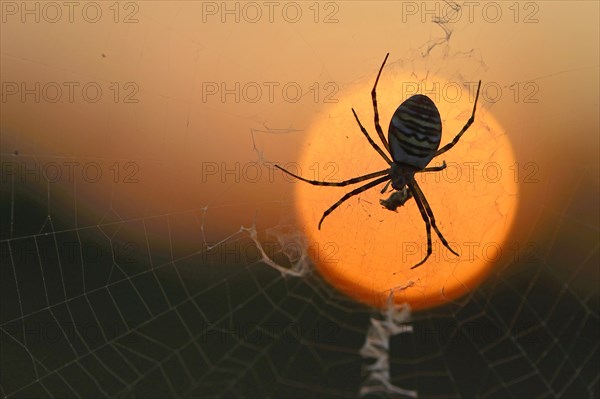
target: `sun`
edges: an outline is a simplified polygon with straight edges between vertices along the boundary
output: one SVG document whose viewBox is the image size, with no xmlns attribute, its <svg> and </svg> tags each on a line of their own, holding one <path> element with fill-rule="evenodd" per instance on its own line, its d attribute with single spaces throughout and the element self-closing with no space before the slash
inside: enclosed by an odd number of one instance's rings
<svg viewBox="0 0 600 399">
<path fill-rule="evenodd" d="M 392 290 L 395 303 L 407 303 L 415 310 L 438 306 L 460 297 L 478 285 L 509 252 L 504 246 L 516 211 L 518 187 L 509 168 L 516 163 L 510 142 L 498 122 L 486 111 L 484 102 L 480 98 L 474 123 L 455 147 L 432 161 L 428 166 L 439 166 L 444 160 L 448 167 L 440 172 L 416 174 L 416 178 L 430 204 L 441 232 L 460 255 L 456 256 L 446 249 L 432 231 L 433 253 L 425 263 L 414 269 L 410 269 L 423 258 L 427 249 L 425 226 L 414 200 L 410 200 L 395 212 L 385 209 L 379 202 L 391 194 L 381 194 L 382 184 L 346 201 L 325 219 L 320 230 L 316 228 L 324 211 L 359 184 L 345 187 L 319 187 L 296 181 L 294 193 L 298 219 L 309 241 L 317 269 L 336 288 L 355 299 L 373 306 L 384 307 Z M 373 124 L 373 110 L 370 94 L 375 76 L 345 91 L 339 103 L 331 105 L 316 118 L 308 131 L 298 164 L 302 169 L 298 171 L 304 178 L 331 181 L 339 181 L 387 168 L 386 164 L 364 137 L 351 112 L 352 107 L 375 142 L 381 145 Z M 442 118 L 442 140 L 440 148 L 454 138 L 471 115 L 476 87 L 462 85 L 434 76 L 416 86 L 405 84 L 413 81 L 414 76 L 386 66 L 377 88 L 380 123 L 386 135 L 391 116 L 398 105 L 413 93 L 414 87 L 430 87 L 429 97 L 436 103 Z"/>
</svg>

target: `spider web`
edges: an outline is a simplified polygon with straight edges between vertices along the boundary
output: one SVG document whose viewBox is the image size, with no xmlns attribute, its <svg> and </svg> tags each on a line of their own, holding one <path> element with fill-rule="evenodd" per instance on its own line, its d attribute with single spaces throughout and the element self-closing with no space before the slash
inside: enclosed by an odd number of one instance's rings
<svg viewBox="0 0 600 399">
<path fill-rule="evenodd" d="M 573 166 L 576 178 L 560 180 L 566 194 L 559 204 L 524 189 L 522 215 L 532 211 L 538 216 L 520 242 L 534 244 L 498 270 L 470 295 L 441 308 L 414 314 L 405 306 L 378 311 L 354 302 L 331 288 L 313 269 L 310 245 L 287 216 L 293 211 L 290 198 L 258 203 L 275 208 L 282 216 L 274 223 L 268 223 L 256 204 L 237 197 L 240 184 L 226 184 L 195 208 L 178 211 L 147 210 L 140 217 L 121 217 L 130 213 L 120 199 L 123 187 L 113 183 L 102 188 L 102 196 L 109 199 L 104 211 L 84 218 L 86 198 L 79 193 L 84 183 L 79 178 L 62 188 L 42 177 L 39 181 L 23 181 L 8 165 L 35 171 L 35 165 L 58 159 L 56 154 L 44 152 L 2 124 L 1 238 L 0 243 L 1 269 L 0 340 L 2 353 L 0 391 L 3 397 L 469 397 L 597 397 L 599 380 L 598 259 L 598 161 L 596 152 Z M 433 22 L 444 29 L 416 49 L 406 64 L 424 59 L 437 70 L 461 53 L 452 53 L 450 39 L 455 32 L 441 19 Z M 275 136 L 289 138 L 303 129 L 275 129 L 259 122 L 250 134 L 259 160 L 265 162 L 273 155 L 264 145 Z M 249 210 L 244 218 L 226 223 L 226 215 L 239 207 Z M 551 193 L 556 182 L 549 178 L 538 183 Z M 120 159 L 86 158 L 107 166 Z M 180 238 L 187 233 L 196 237 L 194 246 Z M 157 163 L 168 169 L 166 162 L 140 159 L 136 162 Z M 68 156 L 58 156 L 62 162 L 76 160 Z M 465 50 L 481 66 L 478 56 Z M 506 128 L 522 131 L 521 125 Z"/>
</svg>

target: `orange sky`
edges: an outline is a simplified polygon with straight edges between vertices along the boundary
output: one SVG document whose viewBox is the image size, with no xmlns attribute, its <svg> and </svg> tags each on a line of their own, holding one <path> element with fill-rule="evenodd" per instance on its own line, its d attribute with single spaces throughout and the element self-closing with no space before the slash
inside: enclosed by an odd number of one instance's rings
<svg viewBox="0 0 600 399">
<path fill-rule="evenodd" d="M 349 109 L 353 105 L 369 131 L 373 133 L 369 89 L 385 53 L 391 53 L 380 84 L 382 123 L 385 132 L 392 112 L 416 82 L 436 80 L 461 83 L 482 80 L 486 89 L 480 100 L 479 119 L 462 143 L 443 157 L 448 161 L 499 162 L 503 175 L 498 183 L 460 181 L 422 185 L 445 235 L 450 241 L 483 240 L 502 241 L 510 230 L 508 245 L 549 239 L 542 229 L 565 210 L 574 193 L 582 190 L 584 180 L 589 192 L 597 192 L 598 182 L 585 173 L 597 173 L 598 157 L 598 2 L 540 2 L 537 10 L 503 8 L 501 18 L 492 20 L 477 8 L 470 21 L 465 15 L 452 24 L 450 42 L 425 51 L 445 35 L 424 10 L 408 13 L 401 2 L 341 2 L 331 9 L 320 8 L 318 15 L 303 2 L 303 17 L 293 24 L 276 13 L 274 22 L 221 19 L 221 15 L 206 14 L 202 2 L 139 2 L 137 10 L 122 9 L 116 20 L 108 2 L 100 20 L 92 24 L 76 13 L 73 20 L 35 21 L 5 10 L 0 36 L 3 91 L 1 118 L 3 162 L 38 164 L 41 169 L 56 161 L 64 172 L 60 182 L 50 185 L 41 177 L 37 182 L 55 200 L 48 210 L 75 220 L 73 208 L 77 203 L 78 223 L 96 224 L 107 218 L 129 220 L 196 211 L 197 216 L 208 205 L 206 233 L 216 240 L 228 236 L 257 218 L 259 228 L 268 228 L 296 216 L 299 228 L 312 232 L 313 218 L 289 213 L 309 205 L 316 216 L 342 195 L 343 189 L 317 188 L 311 201 L 299 201 L 307 187 L 292 185 L 261 162 L 299 163 L 308 174 L 313 162 L 337 162 L 336 179 L 384 168 L 357 129 Z M 399 259 L 401 247 L 391 247 L 398 239 L 424 243 L 424 225 L 412 201 L 397 214 L 379 209 L 379 191 L 373 190 L 330 215 L 315 242 L 343 231 L 355 262 L 360 253 L 373 254 L 378 242 L 389 244 L 376 259 Z M 432 262 L 407 275 L 403 272 L 419 256 L 413 255 L 393 266 L 400 274 L 390 278 L 389 262 L 374 281 L 385 281 L 384 287 L 412 284 L 422 298 L 439 287 L 461 286 L 467 279 L 461 270 L 477 268 L 461 260 L 450 267 Z M 451 93 L 438 92 L 436 100 L 444 121 L 444 140 L 448 140 L 469 115 L 470 101 L 450 102 Z M 99 167 L 103 175 L 96 181 L 86 181 L 84 166 Z M 102 94 L 95 103 L 82 90 L 87 85 L 101 88 Z M 30 89 L 40 86 L 41 99 L 20 93 L 23 84 Z M 199 236 L 171 232 L 193 247 Z M 77 162 L 75 182 L 68 178 L 67 162 Z M 55 103 L 51 98 L 54 85 L 63 89 L 63 96 Z M 76 84 L 73 101 L 67 99 L 67 84 Z M 473 207 L 477 210 L 477 223 L 470 226 Z M 327 151 L 318 151 L 320 140 L 326 140 Z M 305 95 L 293 101 L 297 87 Z M 137 224 L 132 234 L 144 235 Z M 261 176 L 251 175 L 258 164 Z M 222 89 L 234 90 L 223 96 Z M 332 142 L 344 144 L 333 149 Z"/>
</svg>

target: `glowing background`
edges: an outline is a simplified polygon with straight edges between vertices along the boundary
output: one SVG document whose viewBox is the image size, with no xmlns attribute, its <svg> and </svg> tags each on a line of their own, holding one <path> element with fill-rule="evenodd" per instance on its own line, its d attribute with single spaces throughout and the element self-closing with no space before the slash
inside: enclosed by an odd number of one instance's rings
<svg viewBox="0 0 600 399">
<path fill-rule="evenodd" d="M 85 292 L 56 289 L 38 304 L 32 298 L 44 287 L 68 287 L 68 272 L 57 268 L 51 241 L 23 250 L 20 239 L 46 239 L 56 232 L 85 236 L 87 241 L 106 244 L 113 250 L 86 262 L 89 278 L 104 267 L 110 270 L 90 285 L 99 289 L 125 274 L 159 265 L 186 266 L 185 282 L 201 285 L 208 275 L 231 282 L 225 271 L 243 272 L 245 247 L 207 259 L 198 256 L 210 242 L 225 245 L 241 226 L 255 224 L 263 240 L 267 229 L 289 223 L 299 229 L 307 228 L 297 211 L 297 188 L 263 162 L 304 163 L 312 128 L 335 103 L 353 105 L 370 133 L 374 134 L 368 90 L 385 53 L 392 53 L 380 85 L 383 129 L 386 133 L 390 114 L 406 93 L 392 93 L 394 75 L 416 82 L 433 77 L 459 83 L 481 80 L 486 83 L 477 114 L 482 118 L 467 132 L 466 140 L 443 157 L 446 161 L 489 158 L 501 164 L 503 175 L 517 181 L 518 205 L 511 214 L 506 255 L 489 276 L 489 285 L 513 275 L 528 282 L 528 266 L 534 265 L 574 293 L 594 321 L 597 316 L 598 274 L 599 28 L 597 2 L 526 2 L 515 8 L 501 2 L 502 15 L 482 14 L 483 4 L 441 29 L 424 7 L 447 12 L 446 3 L 377 2 L 299 3 L 303 17 L 294 23 L 277 12 L 270 23 L 266 9 L 257 23 L 251 8 L 236 21 L 234 13 L 221 15 L 218 2 L 152 2 L 127 3 L 116 9 L 102 2 L 103 17 L 93 24 L 76 12 L 71 23 L 65 10 L 56 23 L 47 3 L 34 3 L 49 13 L 38 20 L 20 14 L 21 3 L 2 2 L 1 55 L 2 254 L 3 266 L 2 333 L 13 331 L 10 323 L 41 307 L 64 302 Z M 342 159 L 344 148 L 319 160 L 337 162 L 336 180 L 383 168 L 356 127 L 347 105 L 335 116 L 349 131 L 329 131 L 333 140 L 354 140 L 374 156 L 368 160 Z M 425 189 L 446 239 L 459 240 L 458 218 L 468 215 L 460 200 L 470 193 L 457 191 L 459 184 L 441 184 Z M 415 225 L 411 241 L 424 242 L 424 228 L 413 202 L 395 213 L 380 211 L 376 188 L 367 196 L 356 197 L 343 206 Z M 471 101 L 449 104 L 441 94 L 436 100 L 445 122 L 444 143 L 468 117 Z M 50 279 L 40 282 L 28 277 L 27 264 L 37 265 L 40 259 L 56 266 L 53 276 L 61 276 L 62 286 Z M 470 153 L 464 145 L 500 132 L 511 150 L 483 143 L 484 152 Z M 2 381 L 3 394 L 14 394 L 37 378 L 13 379 Z M 85 98 L 81 88 L 87 84 L 103 89 L 97 103 Z M 324 230 L 335 225 L 334 218 L 345 218 L 339 208 L 324 222 Z M 343 189 L 316 188 L 325 192 L 336 201 Z M 519 166 L 516 172 L 501 154 L 510 152 Z M 328 198 L 313 205 L 317 216 L 328 206 Z M 425 264 L 418 270 L 431 276 L 438 266 Z M 49 181 L 40 170 L 52 173 L 55 167 L 62 173 Z M 53 103 L 54 87 L 62 87 L 62 98 Z M 406 281 L 394 280 L 391 285 L 405 285 L 417 279 L 407 275 Z M 481 208 L 496 212 L 496 203 L 480 203 Z M 312 174 L 309 164 L 298 164 L 303 175 Z M 68 81 L 75 85 L 73 102 L 68 97 Z M 292 102 L 297 86 L 304 92 L 301 99 Z M 39 93 L 22 96 L 22 85 Z M 257 292 L 236 280 L 241 291 Z M 223 266 L 217 271 L 207 271 L 206 264 Z M 401 264 L 410 268 L 416 255 Z M 223 85 L 233 91 L 221 97 Z M 370 245 L 362 237 L 354 245 Z M 356 215 L 351 226 L 363 225 Z M 14 281 L 23 281 L 17 294 Z M 329 172 L 320 164 L 319 175 Z"/>
</svg>

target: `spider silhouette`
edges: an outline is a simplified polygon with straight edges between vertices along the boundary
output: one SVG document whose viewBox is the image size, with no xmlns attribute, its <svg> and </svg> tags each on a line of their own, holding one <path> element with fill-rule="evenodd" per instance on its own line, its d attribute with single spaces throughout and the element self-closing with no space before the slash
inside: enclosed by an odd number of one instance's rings
<svg viewBox="0 0 600 399">
<path fill-rule="evenodd" d="M 411 198 L 414 198 L 426 226 L 427 238 L 427 254 L 413 269 L 424 263 L 432 253 L 431 226 L 443 244 L 455 255 L 460 256 L 450 246 L 436 225 L 434 214 L 423 192 L 414 177 L 416 173 L 441 171 L 446 167 L 445 160 L 441 166 L 426 167 L 432 159 L 451 149 L 468 129 L 474 121 L 481 83 L 479 82 L 471 117 L 451 142 L 439 149 L 442 131 L 441 119 L 437 107 L 429 97 L 418 94 L 412 96 L 399 105 L 392 117 L 388 131 L 389 143 L 386 139 L 379 123 L 379 115 L 377 106 L 376 91 L 377 84 L 389 54 L 388 52 L 382 64 L 374 84 L 371 94 L 374 112 L 374 125 L 380 139 L 392 159 L 374 142 L 360 121 L 354 109 L 351 110 L 362 132 L 370 144 L 390 166 L 390 168 L 339 182 L 326 182 L 306 179 L 292 173 L 277 165 L 274 166 L 299 180 L 318 186 L 345 186 L 372 179 L 374 180 L 345 194 L 342 198 L 325 211 L 318 225 L 319 230 L 324 219 L 346 200 L 382 183 L 388 182 L 380 192 L 384 194 L 390 183 L 395 191 L 385 200 L 380 200 L 381 205 L 393 212 Z"/>
</svg>

